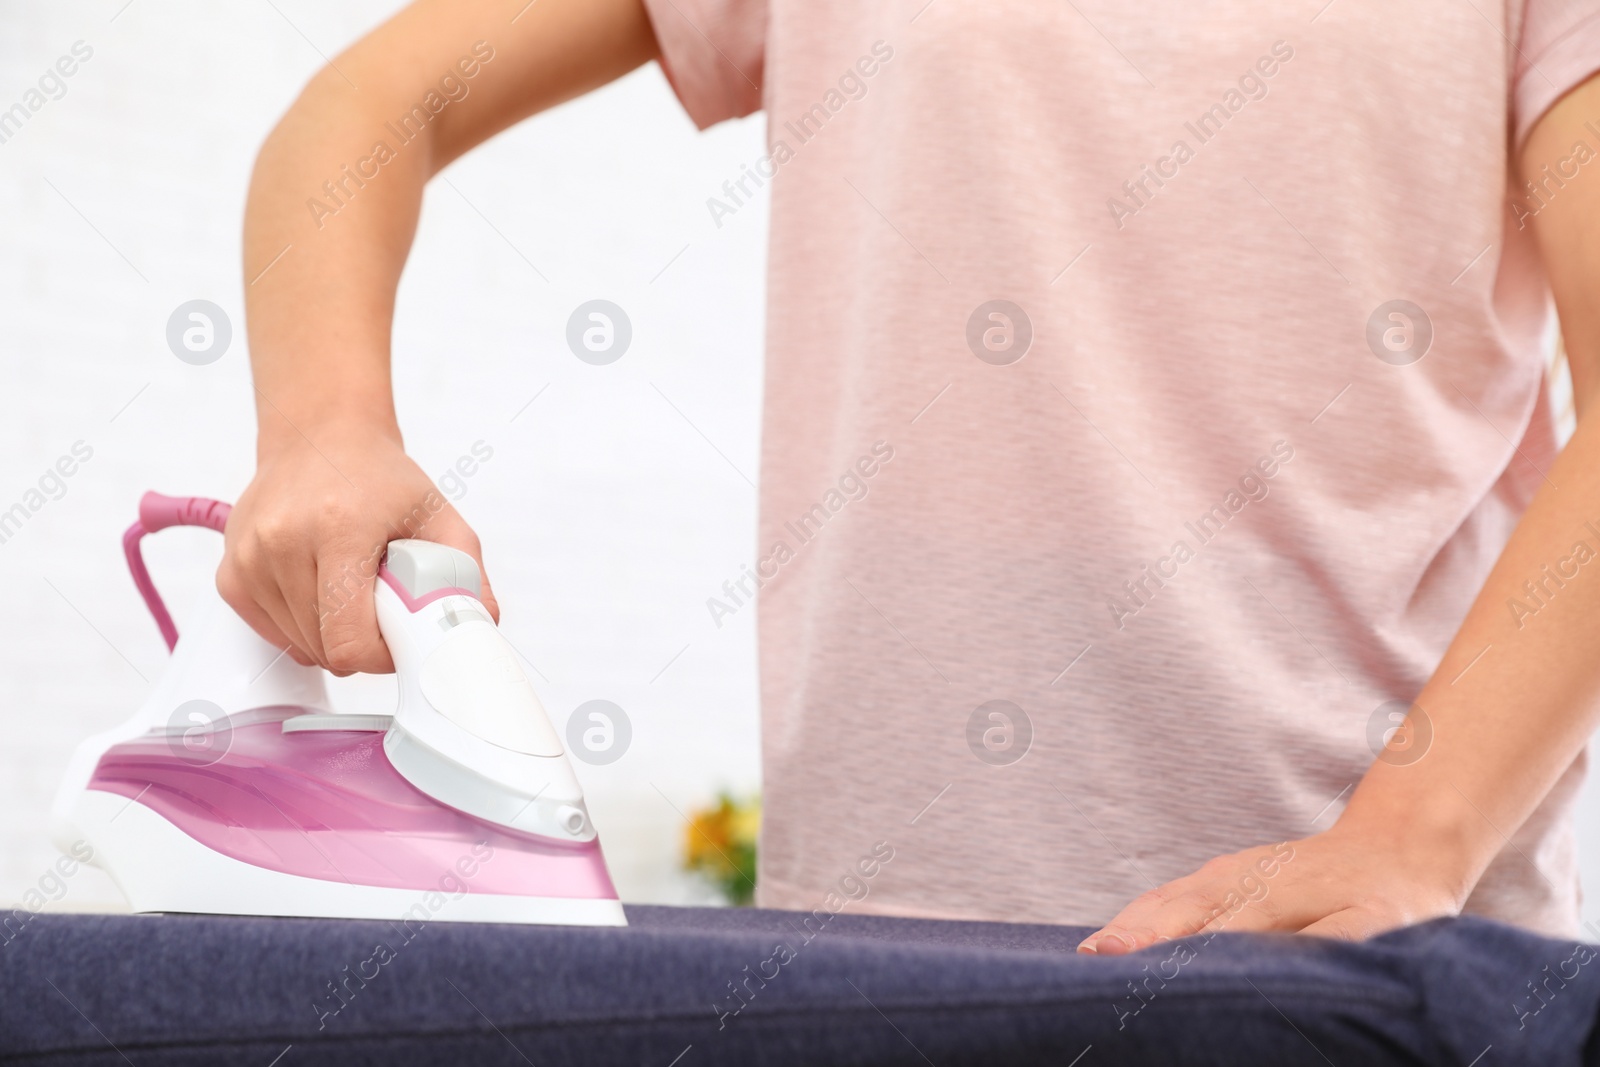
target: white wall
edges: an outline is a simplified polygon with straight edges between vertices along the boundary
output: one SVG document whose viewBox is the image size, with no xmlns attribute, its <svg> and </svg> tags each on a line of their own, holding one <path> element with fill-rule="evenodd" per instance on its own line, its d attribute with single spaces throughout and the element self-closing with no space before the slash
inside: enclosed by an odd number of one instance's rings
<svg viewBox="0 0 1600 1067">
<path fill-rule="evenodd" d="M 402 286 L 395 354 L 400 409 L 412 454 L 440 474 L 479 439 L 495 450 L 458 505 L 481 532 L 510 635 L 546 677 L 539 683 L 559 727 L 577 704 L 601 696 L 622 704 L 636 725 L 632 751 L 610 767 L 579 766 L 622 894 L 630 900 L 688 901 L 700 893 L 676 868 L 683 810 L 725 786 L 748 790 L 758 783 L 753 613 L 740 613 L 713 629 L 703 602 L 750 557 L 756 478 L 765 202 L 714 227 L 703 201 L 761 151 L 760 118 L 695 134 L 654 65 L 601 92 L 525 124 L 454 165 L 429 193 L 415 254 Z M 52 861 L 44 814 L 68 752 L 81 736 L 125 718 L 161 667 L 165 650 L 124 571 L 117 540 L 144 489 L 234 498 L 251 473 L 253 422 L 244 343 L 238 233 L 249 168 L 261 138 L 318 65 L 398 5 L 392 0 L 98 1 L 52 3 L 0 0 L 0 109 L 7 108 L 79 39 L 95 54 L 0 152 L 0 511 L 16 501 L 80 438 L 95 456 L 0 552 L 0 710 L 0 905 L 13 901 Z M 562 342 L 566 316 L 594 296 L 620 303 L 635 324 L 633 349 L 604 369 L 579 363 Z M 165 346 L 165 320 L 180 302 L 209 298 L 233 315 L 234 347 L 211 367 L 181 364 Z M 175 530 L 149 541 L 151 567 L 176 607 L 209 580 L 221 547 L 212 534 Z M 74 880 L 61 908 L 115 908 L 116 891 L 93 871 Z M 383 710 L 391 692 L 386 678 L 337 683 L 345 708 Z M 1586 854 L 1587 917 L 1600 922 L 1600 856 Z M 1585 842 L 1600 840 L 1600 790 L 1590 787 L 1581 820 Z"/>
<path fill-rule="evenodd" d="M 627 900 L 694 900 L 703 891 L 676 870 L 683 810 L 727 787 L 758 787 L 753 615 L 741 613 L 716 630 L 703 603 L 751 554 L 756 494 L 748 483 L 757 471 L 765 205 L 713 226 L 704 199 L 761 150 L 761 119 L 696 134 L 654 64 L 604 91 L 520 126 L 451 167 L 429 190 L 414 257 L 402 284 L 394 353 L 398 400 L 411 454 L 438 475 L 480 439 L 494 450 L 457 504 L 481 534 L 509 634 L 547 679 L 535 679 L 560 728 L 576 705 L 598 696 L 618 702 L 634 721 L 633 748 L 610 767 L 579 766 L 620 889 Z M 249 170 L 261 139 L 318 65 L 399 5 L 393 0 L 208 3 L 147 0 L 40 4 L 0 1 L 0 110 L 8 107 L 79 39 L 94 55 L 0 150 L 0 511 L 12 505 L 79 439 L 94 455 L 0 552 L 0 709 L 0 904 L 9 904 L 52 863 L 45 812 L 68 753 L 81 736 L 126 718 L 162 666 L 166 651 L 122 564 L 119 539 L 144 489 L 234 499 L 252 472 L 254 423 L 243 333 L 239 229 Z M 146 542 L 152 572 L 176 609 L 210 580 L 221 539 L 204 531 L 172 530 Z M 569 312 L 595 296 L 621 304 L 635 327 L 631 350 L 611 367 L 582 364 L 563 342 Z M 233 317 L 233 347 L 210 367 L 183 364 L 166 347 L 165 321 L 179 303 L 209 298 Z M 117 907 L 115 888 L 95 871 L 74 879 L 63 908 Z M 386 711 L 392 679 L 338 682 L 343 707 Z"/>
</svg>

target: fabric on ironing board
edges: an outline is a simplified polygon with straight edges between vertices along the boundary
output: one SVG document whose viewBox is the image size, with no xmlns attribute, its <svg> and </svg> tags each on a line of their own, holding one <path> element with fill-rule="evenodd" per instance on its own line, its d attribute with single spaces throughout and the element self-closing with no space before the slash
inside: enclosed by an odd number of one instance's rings
<svg viewBox="0 0 1600 1067">
<path fill-rule="evenodd" d="M 431 922 L 404 932 L 385 922 L 208 917 L 38 916 L 7 932 L 0 954 L 0 1062 L 54 1064 L 480 1064 L 597 1065 L 1028 1064 L 1538 1064 L 1544 1067 L 1600 1062 L 1590 1038 L 1600 997 L 1600 963 L 1589 946 L 1544 939 L 1477 918 L 1438 921 L 1360 944 L 1238 934 L 1170 943 L 1130 957 L 1097 959 L 1073 953 L 1084 929 L 768 911 L 629 907 L 630 928 L 516 927 Z M 330 990 L 347 981 L 345 1000 Z"/>
</svg>

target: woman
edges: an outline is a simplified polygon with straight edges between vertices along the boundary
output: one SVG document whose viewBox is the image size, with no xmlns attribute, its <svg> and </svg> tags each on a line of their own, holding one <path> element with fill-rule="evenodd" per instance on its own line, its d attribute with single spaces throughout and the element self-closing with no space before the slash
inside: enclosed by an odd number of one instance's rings
<svg viewBox="0 0 1600 1067">
<path fill-rule="evenodd" d="M 313 80 L 263 148 L 250 192 L 244 257 L 260 422 L 259 471 L 232 518 L 218 586 L 250 623 L 299 659 L 346 672 L 389 668 L 367 595 L 334 612 L 323 593 L 397 531 L 433 487 L 403 452 L 387 375 L 392 300 L 429 176 L 499 130 L 657 58 L 698 125 L 766 108 L 769 150 L 706 201 L 715 224 L 771 184 L 766 418 L 757 565 L 730 598 L 759 597 L 766 802 L 759 901 L 780 908 L 834 907 L 842 884 L 861 911 L 1102 925 L 1082 949 L 1111 955 L 1202 929 L 1279 929 L 1350 938 L 1467 910 L 1557 935 L 1576 929 L 1578 888 L 1570 816 L 1600 684 L 1600 430 L 1586 417 L 1600 359 L 1600 165 L 1600 3 L 1509 0 L 1501 10 L 1441 0 L 1375 10 L 1355 3 L 1159 5 L 743 0 L 422 0 L 369 35 Z M 1553 291 L 1570 360 L 1580 423 L 1558 456 L 1541 357 Z M 479 553 L 473 533 L 447 508 L 420 534 Z"/>
</svg>

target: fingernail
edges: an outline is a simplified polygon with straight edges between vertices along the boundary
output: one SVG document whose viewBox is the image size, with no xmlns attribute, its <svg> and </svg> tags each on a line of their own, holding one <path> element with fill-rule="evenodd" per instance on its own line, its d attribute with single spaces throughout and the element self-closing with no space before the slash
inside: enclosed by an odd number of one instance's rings
<svg viewBox="0 0 1600 1067">
<path fill-rule="evenodd" d="M 1107 933 L 1096 938 L 1090 951 L 1097 955 L 1118 956 L 1129 953 L 1134 947 L 1130 940 L 1118 934 L 1112 933 Z"/>
</svg>

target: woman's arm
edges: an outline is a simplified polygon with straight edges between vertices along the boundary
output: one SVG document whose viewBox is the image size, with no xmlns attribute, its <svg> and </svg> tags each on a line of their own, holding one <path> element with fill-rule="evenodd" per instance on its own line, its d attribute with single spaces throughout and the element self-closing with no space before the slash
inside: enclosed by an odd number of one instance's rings
<svg viewBox="0 0 1600 1067">
<path fill-rule="evenodd" d="M 1509 610 L 1510 601 L 1525 597 L 1524 582 L 1543 578 L 1542 568 L 1570 556 L 1576 541 L 1595 538 L 1585 524 L 1600 519 L 1600 419 L 1589 402 L 1600 385 L 1600 179 L 1587 174 L 1568 183 L 1532 221 L 1557 303 L 1572 370 L 1579 420 L 1576 433 L 1553 464 L 1405 725 L 1361 781 L 1333 829 L 1306 839 L 1217 858 L 1195 873 L 1140 896 L 1080 948 L 1110 955 L 1207 929 L 1288 930 L 1353 939 L 1460 910 L 1482 873 L 1548 792 L 1600 723 L 1600 576 L 1582 569 L 1532 617 Z M 1563 97 L 1537 124 L 1520 156 L 1527 175 L 1570 154 L 1574 141 L 1593 141 L 1582 124 L 1600 120 L 1600 78 Z M 1422 758 L 1405 748 L 1432 734 Z"/>
<path fill-rule="evenodd" d="M 217 584 L 223 596 L 256 630 L 299 660 L 346 672 L 389 670 L 392 666 L 377 631 L 370 582 L 384 543 L 397 536 L 418 536 L 455 545 L 482 559 L 475 536 L 403 450 L 389 378 L 390 332 L 396 289 L 414 235 L 424 186 L 434 174 L 465 151 L 529 115 L 601 86 L 655 57 L 657 44 L 640 0 L 419 0 L 368 35 L 315 76 L 266 141 L 257 160 L 246 211 L 244 249 L 248 328 L 258 413 L 258 470 L 230 518 Z"/>
</svg>

